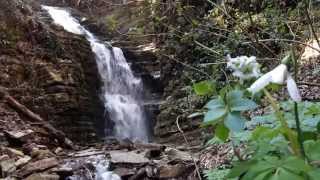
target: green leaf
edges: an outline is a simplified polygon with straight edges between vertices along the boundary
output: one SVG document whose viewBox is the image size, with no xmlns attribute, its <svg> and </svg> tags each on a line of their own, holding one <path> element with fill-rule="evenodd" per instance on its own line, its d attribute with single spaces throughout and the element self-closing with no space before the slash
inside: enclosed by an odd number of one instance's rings
<svg viewBox="0 0 320 180">
<path fill-rule="evenodd" d="M 230 112 L 232 113 L 228 113 L 224 122 L 225 126 L 230 130 L 235 132 L 239 132 L 243 130 L 245 126 L 245 120 L 241 115 L 239 112 Z"/>
<path fill-rule="evenodd" d="M 308 160 L 317 161 L 315 160 L 320 160 L 320 141 L 316 141 L 308 140 L 310 141 L 305 141 L 304 144 L 305 149 L 307 157 L 310 159 Z"/>
<path fill-rule="evenodd" d="M 220 139 L 223 141 L 226 141 L 229 136 L 229 129 L 225 127 L 223 123 L 221 123 L 216 127 L 215 131 L 215 135 Z"/>
<path fill-rule="evenodd" d="M 257 105 L 254 101 L 247 99 L 242 98 L 240 99 L 235 99 L 231 100 L 230 104 L 231 110 L 232 111 L 244 111 L 252 109 L 254 109 L 258 106 Z"/>
<path fill-rule="evenodd" d="M 263 138 L 267 139 L 271 139 L 270 140 L 275 137 L 279 135 L 280 132 L 276 129 L 268 128 L 269 127 L 259 126 L 261 127 L 257 127 L 253 132 L 252 135 L 252 139 L 254 140 L 258 140 Z"/>
<path fill-rule="evenodd" d="M 256 176 L 253 180 L 265 180 L 267 176 L 271 174 L 273 170 L 271 169 L 269 169 L 269 170 L 261 172 L 261 173 Z"/>
<path fill-rule="evenodd" d="M 214 84 L 212 82 L 208 81 L 203 81 L 193 84 L 193 88 L 195 91 L 197 95 L 209 95 L 213 93 L 215 88 L 214 89 Z"/>
<path fill-rule="evenodd" d="M 247 171 L 254 165 L 256 164 L 256 161 L 244 161 L 246 162 L 242 162 L 237 165 L 231 169 L 231 170 L 227 176 L 227 178 L 234 178 L 238 177 Z"/>
<path fill-rule="evenodd" d="M 320 174 L 320 169 L 315 169 L 313 170 L 308 172 L 307 174 L 310 179 L 311 180 L 319 180 Z"/>
<path fill-rule="evenodd" d="M 292 172 L 286 170 L 282 168 L 279 168 L 275 174 L 271 177 L 270 176 L 270 180 L 304 180 L 304 178 L 303 177 L 296 174 Z"/>
<path fill-rule="evenodd" d="M 231 101 L 235 99 L 241 99 L 242 98 L 244 93 L 242 92 L 244 91 L 238 90 L 233 90 L 228 93 L 227 94 L 228 101 Z"/>
<path fill-rule="evenodd" d="M 210 122 L 211 123 L 218 120 L 223 117 L 226 113 L 226 109 L 222 108 L 218 108 L 210 110 L 205 114 L 204 121 L 206 123 Z"/>
<path fill-rule="evenodd" d="M 288 157 L 283 163 L 282 167 L 288 170 L 295 172 L 299 172 L 303 171 L 305 172 L 310 170 L 310 167 L 306 164 L 304 160 L 300 158 L 291 156 L 292 157 Z"/>
<path fill-rule="evenodd" d="M 205 106 L 206 108 L 211 109 L 221 108 L 225 107 L 225 105 L 223 101 L 219 96 L 218 98 L 210 100 Z"/>
<path fill-rule="evenodd" d="M 320 133 L 320 122 L 318 122 L 317 125 L 317 132 Z"/>
</svg>

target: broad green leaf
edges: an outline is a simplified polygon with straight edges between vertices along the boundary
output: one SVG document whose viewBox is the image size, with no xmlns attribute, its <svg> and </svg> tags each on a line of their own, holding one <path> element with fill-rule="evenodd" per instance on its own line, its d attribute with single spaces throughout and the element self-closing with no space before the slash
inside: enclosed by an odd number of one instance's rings
<svg viewBox="0 0 320 180">
<path fill-rule="evenodd" d="M 271 174 L 273 170 L 272 169 L 268 169 L 270 170 L 264 171 L 262 172 L 257 175 L 253 180 L 265 180 L 267 176 L 269 176 Z"/>
<path fill-rule="evenodd" d="M 310 132 L 304 131 L 306 132 L 302 132 L 303 140 L 303 141 L 310 140 L 316 140 L 317 138 L 317 133 L 311 132 Z"/>
<path fill-rule="evenodd" d="M 208 102 L 205 106 L 206 108 L 211 109 L 221 108 L 225 107 L 225 105 L 222 99 L 219 97 L 220 98 L 213 99 Z"/>
<path fill-rule="evenodd" d="M 312 104 L 311 106 L 307 108 L 307 112 L 305 112 L 305 115 L 315 115 L 320 114 L 320 106 L 315 104 Z"/>
<path fill-rule="evenodd" d="M 309 171 L 307 174 L 310 179 L 311 180 L 319 180 L 320 174 L 320 169 L 316 169 Z"/>
<path fill-rule="evenodd" d="M 226 109 L 222 108 L 217 108 L 215 109 L 210 110 L 205 114 L 204 121 L 205 123 L 212 122 L 216 121 L 223 117 L 226 113 Z"/>
<path fill-rule="evenodd" d="M 218 125 L 215 130 L 215 135 L 220 139 L 224 141 L 226 141 L 229 136 L 229 129 L 225 127 L 223 123 L 222 123 L 218 124 Z"/>
<path fill-rule="evenodd" d="M 254 130 L 252 134 L 252 138 L 253 140 L 257 140 L 262 138 L 271 139 L 279 135 L 279 131 L 276 129 L 269 128 L 267 127 L 262 126 L 258 127 Z"/>
<path fill-rule="evenodd" d="M 304 172 L 311 170 L 310 169 L 310 167 L 306 164 L 304 160 L 300 158 L 291 156 L 292 157 L 288 157 L 283 163 L 282 167 L 290 171 L 297 172 L 305 171 Z"/>
<path fill-rule="evenodd" d="M 195 91 L 197 95 L 209 95 L 213 93 L 215 88 L 214 89 L 214 84 L 212 82 L 208 81 L 203 81 L 193 84 L 193 88 Z"/>
<path fill-rule="evenodd" d="M 317 125 L 317 132 L 320 133 L 320 122 L 318 122 Z"/>
<path fill-rule="evenodd" d="M 234 167 L 231 170 L 227 176 L 227 178 L 234 178 L 238 177 L 247 171 L 253 166 L 256 164 L 256 161 L 244 161 L 246 162 L 242 162 L 238 164 Z"/>
<path fill-rule="evenodd" d="M 242 98 L 238 99 L 234 99 L 230 101 L 231 112 L 232 111 L 244 111 L 254 109 L 258 106 L 257 105 L 254 101 L 248 99 Z"/>
<path fill-rule="evenodd" d="M 276 172 L 276 173 L 272 175 L 269 179 L 272 180 L 304 180 L 304 178 L 303 177 L 296 174 L 290 171 L 288 171 L 282 168 L 279 168 Z"/>
<path fill-rule="evenodd" d="M 227 98 L 228 102 L 232 101 L 236 99 L 242 99 L 244 93 L 242 92 L 244 91 L 238 90 L 233 90 L 227 93 Z"/>
<path fill-rule="evenodd" d="M 228 129 L 235 132 L 239 132 L 243 130 L 245 126 L 245 120 L 241 115 L 239 112 L 230 112 L 232 113 L 228 113 L 225 119 L 224 123 L 227 128 L 230 128 Z"/>
<path fill-rule="evenodd" d="M 305 141 L 304 144 L 305 149 L 307 157 L 309 158 L 309 160 L 313 161 L 320 160 L 320 141 L 316 141 L 308 140 L 310 141 Z"/>
<path fill-rule="evenodd" d="M 272 164 L 262 161 L 258 161 L 255 165 L 251 166 L 247 173 L 246 173 L 242 179 L 243 180 L 251 180 L 255 178 L 258 174 L 263 173 L 267 171 L 273 170 L 273 168 L 274 168 Z"/>
</svg>

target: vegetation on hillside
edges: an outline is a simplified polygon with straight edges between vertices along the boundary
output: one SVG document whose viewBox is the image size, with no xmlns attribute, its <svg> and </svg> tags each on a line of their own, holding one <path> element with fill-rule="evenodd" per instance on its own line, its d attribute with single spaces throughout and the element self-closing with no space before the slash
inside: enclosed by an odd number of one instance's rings
<svg viewBox="0 0 320 180">
<path fill-rule="evenodd" d="M 299 71 L 305 62 L 301 58 L 304 49 L 308 46 L 307 41 L 314 40 L 313 50 L 319 51 L 318 27 L 319 3 L 315 1 L 289 1 L 285 0 L 261 1 L 250 0 L 246 1 L 216 1 L 212 0 L 200 1 L 181 0 L 171 1 L 159 1 L 146 1 L 143 13 L 148 13 L 148 28 L 143 24 L 137 27 L 141 33 L 156 34 L 155 41 L 159 49 L 159 56 L 171 59 L 174 63 L 172 70 L 179 71 L 179 75 L 187 76 L 186 81 L 182 82 L 186 86 L 193 84 L 194 91 L 208 102 L 200 112 L 196 112 L 193 116 L 204 113 L 203 128 L 209 126 L 214 128 L 213 138 L 208 143 L 215 146 L 221 143 L 231 142 L 235 153 L 230 167 L 218 167 L 207 172 L 207 179 L 249 179 L 317 179 L 320 173 L 319 164 L 319 147 L 320 107 L 318 102 L 302 101 L 295 81 L 305 79 Z M 316 66 L 316 60 L 307 63 L 314 64 L 314 68 L 309 69 L 314 75 L 318 74 Z M 254 68 L 259 68 L 259 72 L 251 76 L 244 76 L 254 72 Z M 265 110 L 258 116 L 252 115 L 261 109 Z M 286 82 L 289 93 L 283 91 Z M 291 98 L 282 98 L 288 93 Z M 280 94 L 281 98 L 272 97 Z M 312 99 L 307 96 L 302 99 Z M 231 66 L 233 58 L 235 64 Z"/>
</svg>

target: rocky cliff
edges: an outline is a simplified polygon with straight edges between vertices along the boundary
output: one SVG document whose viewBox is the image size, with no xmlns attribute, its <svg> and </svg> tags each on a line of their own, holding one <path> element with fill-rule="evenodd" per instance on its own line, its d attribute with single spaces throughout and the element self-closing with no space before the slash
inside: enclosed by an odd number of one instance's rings
<svg viewBox="0 0 320 180">
<path fill-rule="evenodd" d="M 101 125 L 104 121 L 103 113 L 104 109 L 98 97 L 99 93 L 100 82 L 97 72 L 95 61 L 88 43 L 84 38 L 67 33 L 62 29 L 51 24 L 50 20 L 46 14 L 41 9 L 37 1 L 22 1 L 2 0 L 0 3 L 1 10 L 0 15 L 0 85 L 6 88 L 9 93 L 21 103 L 50 122 L 57 128 L 64 131 L 71 139 L 85 142 L 96 138 L 98 134 L 102 134 L 103 130 Z M 1 119 L 6 118 L 2 114 Z"/>
</svg>

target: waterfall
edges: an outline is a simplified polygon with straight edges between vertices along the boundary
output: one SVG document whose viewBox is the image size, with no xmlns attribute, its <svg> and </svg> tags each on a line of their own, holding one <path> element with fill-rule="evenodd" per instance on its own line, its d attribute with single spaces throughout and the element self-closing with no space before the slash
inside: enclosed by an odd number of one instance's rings
<svg viewBox="0 0 320 180">
<path fill-rule="evenodd" d="M 143 85 L 141 79 L 134 76 L 121 49 L 116 47 L 107 46 L 91 33 L 82 26 L 67 10 L 56 7 L 42 6 L 49 14 L 53 20 L 55 24 L 62 26 L 65 30 L 78 35 L 84 35 L 90 43 L 93 53 L 94 53 L 100 76 L 103 83 L 101 88 L 102 92 L 102 99 L 110 119 L 113 121 L 114 125 L 112 128 L 112 134 L 119 139 L 129 139 L 133 141 L 149 142 L 149 137 L 147 128 L 146 115 L 143 105 L 143 92 L 144 94 Z M 105 127 L 106 132 L 111 127 Z"/>
</svg>

